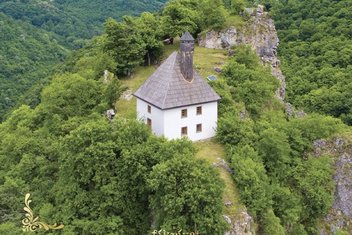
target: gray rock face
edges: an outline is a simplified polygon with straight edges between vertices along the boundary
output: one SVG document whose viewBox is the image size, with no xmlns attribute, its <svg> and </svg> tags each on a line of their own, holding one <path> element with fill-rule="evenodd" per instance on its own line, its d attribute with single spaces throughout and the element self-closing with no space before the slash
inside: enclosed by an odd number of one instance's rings
<svg viewBox="0 0 352 235">
<path fill-rule="evenodd" d="M 313 142 L 314 148 L 314 152 L 316 156 L 331 155 L 336 157 L 335 166 L 336 171 L 335 172 L 334 179 L 336 186 L 333 207 L 325 218 L 324 220 L 325 226 L 319 230 L 321 235 L 334 234 L 337 230 L 341 229 L 347 231 L 352 231 L 352 144 L 341 138 L 336 138 L 333 140 L 328 141 L 324 140 L 317 140 Z"/>
<path fill-rule="evenodd" d="M 239 215 L 239 218 L 234 218 L 232 219 L 227 216 L 224 215 L 224 218 L 226 222 L 230 224 L 231 230 L 225 233 L 224 235 L 253 235 L 254 233 L 253 229 L 251 225 L 253 223 L 253 219 L 246 211 L 242 211 Z"/>
<path fill-rule="evenodd" d="M 334 179 L 336 183 L 335 201 L 333 207 L 336 210 L 340 210 L 342 214 L 347 217 L 352 219 L 352 155 L 347 153 L 343 153 L 338 159 L 336 163 L 336 173 Z"/>
<path fill-rule="evenodd" d="M 217 158 L 218 162 L 214 163 L 213 164 L 214 167 L 221 167 L 227 171 L 228 173 L 232 174 L 233 172 L 233 171 L 224 159 L 220 158 Z"/>
<path fill-rule="evenodd" d="M 257 9 L 252 10 L 250 15 L 249 26 L 240 30 L 233 27 L 227 29 L 220 32 L 212 31 L 208 32 L 203 36 L 199 37 L 199 45 L 207 48 L 220 49 L 229 49 L 232 55 L 233 51 L 231 52 L 231 47 L 242 44 L 249 45 L 254 49 L 264 64 L 269 64 L 272 69 L 272 73 L 280 82 L 280 87 L 277 92 L 277 97 L 283 101 L 285 97 L 285 93 L 286 85 L 285 78 L 280 69 L 280 62 L 277 56 L 277 48 L 279 44 L 279 41 L 273 20 L 269 17 L 267 12 L 264 12 L 263 6 L 259 5 Z"/>
</svg>

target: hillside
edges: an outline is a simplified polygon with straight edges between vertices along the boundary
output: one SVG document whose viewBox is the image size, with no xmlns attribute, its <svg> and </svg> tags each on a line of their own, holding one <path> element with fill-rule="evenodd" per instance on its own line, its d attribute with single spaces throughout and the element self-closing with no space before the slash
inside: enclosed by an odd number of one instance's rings
<svg viewBox="0 0 352 235">
<path fill-rule="evenodd" d="M 308 112 L 315 112 L 330 115 L 339 118 L 349 125 L 352 125 L 352 95 L 351 91 L 352 83 L 352 72 L 351 68 L 352 60 L 352 32 L 351 28 L 352 20 L 352 2 L 347 0 L 339 1 L 328 1 L 330 0 L 318 1 L 305 0 L 303 1 L 283 1 L 272 5 L 271 14 L 274 18 L 280 41 L 280 45 L 278 51 L 282 64 L 282 68 L 287 79 L 287 99 L 295 106 L 303 109 Z"/>
<path fill-rule="evenodd" d="M 23 105 L 14 109 L 0 125 L 0 234 L 22 234 L 19 223 L 24 217 L 23 200 L 25 193 L 32 193 L 34 215 L 47 224 L 64 223 L 63 234 L 119 234 L 139 235 L 162 231 L 176 233 L 198 232 L 205 235 L 314 235 L 320 233 L 346 235 L 350 231 L 351 211 L 351 127 L 344 115 L 329 116 L 323 109 L 319 114 L 296 102 L 291 82 L 299 75 L 304 84 L 320 82 L 319 73 L 306 78 L 299 67 L 291 67 L 290 62 L 320 62 L 323 70 L 327 68 L 337 71 L 342 84 L 349 84 L 349 77 L 342 73 L 350 70 L 350 61 L 329 68 L 330 56 L 320 57 L 319 53 L 305 57 L 304 48 L 323 42 L 330 46 L 346 39 L 339 34 L 333 37 L 331 31 L 326 35 L 327 41 L 317 36 L 310 38 L 311 22 L 304 22 L 304 17 L 311 17 L 300 1 L 263 1 L 270 14 L 264 11 L 264 6 L 258 6 L 255 10 L 245 9 L 245 0 L 173 0 L 158 15 L 145 13 L 138 17 L 126 17 L 120 21 L 109 19 L 104 25 L 104 33 L 86 42 L 84 47 L 75 51 L 51 72 L 52 76 L 43 85 L 37 102 L 34 106 Z M 204 78 L 215 73 L 218 79 L 208 82 L 219 95 L 216 137 L 195 143 L 186 138 L 171 140 L 153 135 L 148 126 L 136 119 L 136 99 L 131 95 L 171 53 L 179 48 L 178 35 L 187 30 L 195 37 L 204 37 L 217 44 L 216 48 L 226 47 L 227 51 L 195 46 L 194 67 Z M 74 8 L 74 2 L 58 1 L 49 3 L 45 1 L 30 1 L 35 5 L 43 5 L 60 9 L 67 3 Z M 52 38 L 53 45 L 66 45 L 68 41 L 54 32 L 46 31 Z M 332 12 L 324 7 L 337 2 L 313 1 L 322 9 L 322 20 Z M 16 21 L 6 16 L 2 19 L 38 30 L 31 22 Z M 350 102 L 347 98 L 328 97 L 332 105 Z M 276 19 L 281 37 L 286 35 L 279 45 L 272 14 Z M 287 100 L 307 112 L 296 112 L 294 106 L 288 113 Z M 166 37 L 172 38 L 173 44 L 164 46 L 161 40 Z M 295 17 L 303 21 L 297 33 L 294 22 Z M 107 109 L 115 109 L 115 118 L 107 117 Z M 314 96 L 306 96 L 304 101 L 317 104 Z M 284 74 L 278 73 L 281 68 L 289 75 L 286 87 Z M 343 13 L 336 23 L 340 25 L 348 14 Z M 286 55 L 281 52 L 292 49 L 298 50 Z M 80 43 L 74 36 L 70 37 L 76 46 Z M 340 1 L 343 7 L 349 8 L 348 2 Z M 314 17 L 320 15 L 311 6 Z M 313 72 L 319 67 L 306 69 Z M 190 119 L 184 119 L 188 127 Z M 37 33 L 36 40 L 42 40 Z"/>
<path fill-rule="evenodd" d="M 1 1 L 0 6 L 0 11 L 13 18 L 19 20 L 24 21 L 35 26 L 54 33 L 60 36 L 63 44 L 72 47 L 77 47 L 81 46 L 84 39 L 89 39 L 95 35 L 102 32 L 102 25 L 105 20 L 110 17 L 117 19 L 121 19 L 125 15 L 138 15 L 144 11 L 156 11 L 160 9 L 166 1 L 164 0 L 147 0 L 143 1 L 129 0 L 125 1 L 119 0 L 110 0 L 106 1 L 100 0 L 96 1 L 80 0 L 76 1 L 72 0 L 59 0 L 55 1 L 43 0 L 28 1 L 20 0 L 14 1 Z"/>
<path fill-rule="evenodd" d="M 144 11 L 156 11 L 161 8 L 165 1 L 152 0 L 144 1 L 137 1 L 133 0 L 125 1 L 120 0 L 100 1 L 88 1 L 84 0 L 78 1 L 63 0 L 55 1 L 44 1 L 40 0 L 30 1 L 19 0 L 13 1 L 0 1 L 0 20 L 1 26 L 0 30 L 1 34 L 0 57 L 1 62 L 0 67 L 0 122 L 3 118 L 7 111 L 17 103 L 21 96 L 35 84 L 39 83 L 35 90 L 40 90 L 41 85 L 48 77 L 55 64 L 62 62 L 71 49 L 82 47 L 87 40 L 98 34 L 102 33 L 103 27 L 103 22 L 110 17 L 117 19 L 121 19 L 123 15 L 137 15 Z M 36 91 L 34 95 L 30 94 L 21 100 L 22 103 L 33 104 L 38 103 Z"/>
<path fill-rule="evenodd" d="M 0 51 L 0 121 L 8 109 L 16 104 L 19 97 L 34 84 L 45 78 L 56 64 L 64 59 L 69 51 L 64 47 L 58 43 L 58 37 L 51 33 L 33 26 L 27 23 L 15 20 L 1 13 L 0 14 L 0 41 L 1 39 Z"/>
</svg>

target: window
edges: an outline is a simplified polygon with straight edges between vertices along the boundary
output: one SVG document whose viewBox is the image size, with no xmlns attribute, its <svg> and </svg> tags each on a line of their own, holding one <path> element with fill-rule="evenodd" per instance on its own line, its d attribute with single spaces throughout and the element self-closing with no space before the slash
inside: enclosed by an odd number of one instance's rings
<svg viewBox="0 0 352 235">
<path fill-rule="evenodd" d="M 187 109 L 183 109 L 182 111 L 181 109 L 181 118 L 186 118 L 187 116 Z"/>
<path fill-rule="evenodd" d="M 147 109 L 148 113 L 151 113 L 151 106 L 149 105 L 148 104 Z"/>
<path fill-rule="evenodd" d="M 186 127 L 182 127 L 181 130 L 181 136 L 186 136 L 188 132 L 188 128 Z"/>
<path fill-rule="evenodd" d="M 197 115 L 201 115 L 202 113 L 202 106 L 198 106 L 196 109 L 196 113 Z"/>
<path fill-rule="evenodd" d="M 147 126 L 150 128 L 148 129 L 152 129 L 152 120 L 149 118 L 147 118 Z"/>
<path fill-rule="evenodd" d="M 197 124 L 196 127 L 196 132 L 198 133 L 202 132 L 202 124 Z"/>
</svg>

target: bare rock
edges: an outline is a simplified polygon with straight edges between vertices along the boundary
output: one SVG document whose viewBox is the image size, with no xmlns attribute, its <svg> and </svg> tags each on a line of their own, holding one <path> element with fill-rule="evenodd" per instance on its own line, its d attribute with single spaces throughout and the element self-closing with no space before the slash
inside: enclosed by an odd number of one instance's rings
<svg viewBox="0 0 352 235">
<path fill-rule="evenodd" d="M 232 174 L 233 172 L 233 171 L 229 166 L 225 160 L 221 158 L 217 158 L 218 162 L 214 163 L 213 164 L 214 167 L 221 167 L 227 171 L 228 173 Z"/>
<path fill-rule="evenodd" d="M 295 116 L 298 118 L 303 118 L 307 116 L 307 115 L 304 111 L 300 110 L 300 111 L 295 112 Z"/>
<path fill-rule="evenodd" d="M 132 99 L 133 98 L 132 91 L 131 89 L 128 89 L 122 93 L 121 98 L 121 99 L 125 100 L 129 100 L 128 101 Z"/>
<path fill-rule="evenodd" d="M 334 234 L 338 230 L 352 231 L 352 145 L 347 140 L 337 137 L 329 141 L 323 140 L 318 140 L 314 141 L 314 151 L 316 156 L 330 155 L 336 157 L 335 166 L 336 171 L 334 176 L 335 186 L 334 202 L 333 206 L 324 220 L 325 225 L 321 227 L 319 232 L 321 235 L 326 234 Z"/>
<path fill-rule="evenodd" d="M 114 119 L 115 115 L 116 115 L 114 110 L 112 109 L 110 109 L 106 111 L 106 116 L 110 121 Z"/>
<path fill-rule="evenodd" d="M 227 207 L 232 206 L 233 203 L 230 201 L 228 201 L 223 204 Z"/>
<path fill-rule="evenodd" d="M 230 220 L 226 222 L 232 221 L 229 223 L 231 226 L 231 230 L 224 233 L 226 234 L 223 235 L 250 235 L 255 234 L 253 231 L 253 225 L 252 227 L 253 221 L 253 219 L 245 210 L 241 212 L 240 213 L 238 217 L 239 218 L 229 218 Z"/>
<path fill-rule="evenodd" d="M 228 215 L 223 215 L 223 217 L 228 224 L 231 224 L 232 222 L 230 218 L 231 217 L 226 216 Z"/>
<path fill-rule="evenodd" d="M 222 72 L 222 69 L 218 67 L 215 67 L 214 70 L 215 72 L 220 73 Z"/>
<path fill-rule="evenodd" d="M 286 86 L 285 77 L 282 73 L 280 67 L 280 61 L 277 57 L 277 48 L 279 44 L 279 40 L 277 34 L 273 20 L 269 17 L 267 12 L 264 11 L 264 6 L 258 5 L 257 9 L 246 9 L 245 12 L 250 15 L 249 26 L 240 30 L 234 27 L 230 27 L 220 32 L 214 31 L 210 31 L 203 35 L 199 35 L 199 45 L 207 48 L 222 49 L 228 49 L 230 57 L 236 52 L 230 48 L 234 46 L 245 44 L 251 46 L 256 52 L 264 64 L 268 64 L 272 69 L 272 73 L 280 82 L 280 86 L 276 93 L 277 98 L 282 101 L 284 100 L 285 96 Z"/>
</svg>

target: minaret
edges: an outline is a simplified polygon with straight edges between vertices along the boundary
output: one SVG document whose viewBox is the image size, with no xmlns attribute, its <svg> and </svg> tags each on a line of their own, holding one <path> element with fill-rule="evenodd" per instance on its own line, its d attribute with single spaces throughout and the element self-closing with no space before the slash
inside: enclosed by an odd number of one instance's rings
<svg viewBox="0 0 352 235">
<path fill-rule="evenodd" d="M 190 33 L 189 32 L 185 32 L 181 37 L 180 54 L 180 64 L 181 72 L 183 76 L 187 81 L 191 82 L 193 79 L 193 63 L 194 43 L 194 39 Z"/>
</svg>

